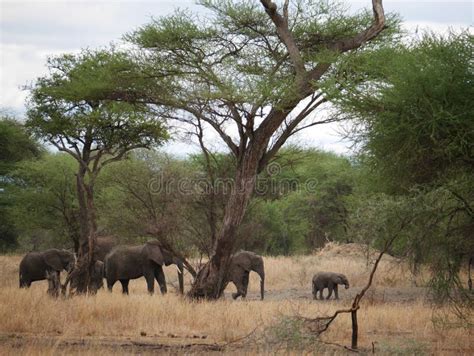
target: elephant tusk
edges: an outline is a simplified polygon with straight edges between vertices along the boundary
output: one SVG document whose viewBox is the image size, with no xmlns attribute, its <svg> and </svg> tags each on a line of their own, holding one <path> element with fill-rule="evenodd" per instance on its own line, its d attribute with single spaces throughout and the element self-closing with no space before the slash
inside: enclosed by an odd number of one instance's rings
<svg viewBox="0 0 474 356">
<path fill-rule="evenodd" d="M 182 273 L 178 266 L 176 266 L 176 267 L 178 274 L 182 274 Z"/>
</svg>

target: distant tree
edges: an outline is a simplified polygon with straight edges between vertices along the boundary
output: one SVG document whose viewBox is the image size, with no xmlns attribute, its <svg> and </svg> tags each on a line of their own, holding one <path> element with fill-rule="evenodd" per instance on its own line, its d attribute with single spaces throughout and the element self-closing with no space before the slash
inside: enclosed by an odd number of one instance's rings
<svg viewBox="0 0 474 356">
<path fill-rule="evenodd" d="M 77 55 L 65 55 L 49 59 L 48 64 L 49 74 L 40 78 L 29 88 L 31 93 L 28 105 L 28 116 L 27 125 L 35 134 L 56 147 L 59 151 L 67 153 L 77 161 L 76 183 L 79 211 L 80 233 L 79 259 L 76 268 L 78 292 L 88 292 L 89 274 L 94 272 L 93 250 L 97 228 L 96 210 L 94 202 L 94 187 L 100 171 L 109 164 L 124 159 L 129 151 L 138 148 L 149 148 L 162 143 L 168 137 L 163 125 L 145 104 L 120 102 L 102 99 L 112 90 L 128 87 L 135 67 L 124 54 L 113 49 L 94 52 L 84 51 Z"/>
<path fill-rule="evenodd" d="M 37 160 L 22 162 L 16 165 L 16 169 L 10 174 L 14 188 L 12 192 L 14 199 L 14 205 L 12 209 L 12 215 L 18 230 L 33 238 L 39 231 L 49 231 L 52 241 L 43 241 L 42 246 L 53 247 L 60 245 L 73 246 L 77 253 L 79 249 L 79 237 L 80 233 L 78 217 L 79 211 L 77 199 L 76 180 L 75 175 L 77 162 L 67 154 L 48 154 Z M 35 246 L 37 241 L 31 241 Z M 53 245 L 54 240 L 57 244 Z"/>
<path fill-rule="evenodd" d="M 22 124 L 13 118 L 8 116 L 0 116 L 0 184 L 5 182 L 4 176 L 14 168 L 15 163 L 19 162 L 26 159 L 32 159 L 40 156 L 42 149 L 38 142 L 27 132 Z"/>
<path fill-rule="evenodd" d="M 245 248 L 255 249 L 272 254 L 286 254 L 307 252 L 322 246 L 329 241 L 347 241 L 348 236 L 346 232 L 349 207 L 345 199 L 352 194 L 355 183 L 356 170 L 351 164 L 348 159 L 335 154 L 314 149 L 299 149 L 293 146 L 281 150 L 270 168 L 276 168 L 276 172 L 264 172 L 259 176 L 257 193 L 250 206 L 250 210 L 243 221 L 242 227 L 244 231 L 242 239 Z"/>
<path fill-rule="evenodd" d="M 178 182 L 183 179 L 190 179 L 192 175 L 187 168 L 185 162 L 154 151 L 147 152 L 139 150 L 128 159 L 106 168 L 97 183 L 102 193 L 97 201 L 98 209 L 102 212 L 99 220 L 102 227 L 111 233 L 131 239 L 141 236 L 146 236 L 153 232 L 160 235 L 160 239 L 167 240 L 170 244 L 174 239 L 177 247 L 182 247 L 184 220 L 184 213 L 186 196 L 182 196 L 178 190 Z"/>
<path fill-rule="evenodd" d="M 38 142 L 28 134 L 23 125 L 14 119 L 6 115 L 0 116 L 0 251 L 15 247 L 17 243 L 18 231 L 15 227 L 11 213 L 11 208 L 14 204 L 14 198 L 11 191 L 12 183 L 9 173 L 14 169 L 16 164 L 24 160 L 37 158 L 41 155 L 42 149 Z"/>
<path fill-rule="evenodd" d="M 366 12 L 350 16 L 340 4 L 330 5 L 325 1 L 301 1 L 290 4 L 287 0 L 281 6 L 271 1 L 261 0 L 260 4 L 244 1 L 209 1 L 200 2 L 209 11 L 208 20 L 204 21 L 189 13 L 180 12 L 168 17 L 161 18 L 126 37 L 141 49 L 139 61 L 145 80 L 139 82 L 144 87 L 133 90 L 118 90 L 109 96 L 131 101 L 143 100 L 167 109 L 166 117 L 195 125 L 198 119 L 217 132 L 234 157 L 235 163 L 234 186 L 230 193 L 210 261 L 200 272 L 189 294 L 193 297 L 217 298 L 222 294 L 229 257 L 235 246 L 236 236 L 252 194 L 258 173 L 262 171 L 291 135 L 306 128 L 328 122 L 332 119 L 309 115 L 331 98 L 332 93 L 344 87 L 345 75 L 338 70 L 341 59 L 367 48 L 368 43 L 379 43 L 390 38 L 397 26 L 394 21 L 391 31 L 383 31 L 387 24 L 380 0 L 372 0 L 373 14 Z"/>
</svg>

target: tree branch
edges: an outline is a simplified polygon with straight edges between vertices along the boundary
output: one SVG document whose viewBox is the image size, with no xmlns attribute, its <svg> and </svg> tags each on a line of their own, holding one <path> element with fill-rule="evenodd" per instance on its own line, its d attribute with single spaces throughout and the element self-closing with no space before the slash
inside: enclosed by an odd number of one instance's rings
<svg viewBox="0 0 474 356">
<path fill-rule="evenodd" d="M 288 27 L 288 22 L 286 18 L 279 14 L 277 10 L 277 6 L 274 2 L 267 0 L 261 0 L 262 5 L 276 27 L 277 34 L 286 47 L 292 63 L 296 72 L 298 78 L 303 79 L 306 72 L 304 65 L 304 63 L 299 50 L 296 44 L 292 34 Z M 283 7 L 284 15 L 288 16 L 288 4 L 286 0 Z"/>
</svg>

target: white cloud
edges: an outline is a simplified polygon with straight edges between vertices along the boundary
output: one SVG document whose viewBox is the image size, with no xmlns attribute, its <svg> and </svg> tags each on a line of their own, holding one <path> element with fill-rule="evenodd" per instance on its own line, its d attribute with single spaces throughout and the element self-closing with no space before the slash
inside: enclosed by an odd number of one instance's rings
<svg viewBox="0 0 474 356">
<path fill-rule="evenodd" d="M 24 107 L 24 102 L 27 94 L 20 88 L 38 76 L 45 73 L 45 69 L 44 65 L 46 57 L 42 53 L 42 48 L 31 45 L 24 45 L 4 44 L 0 44 L 1 59 L 0 82 L 0 89 L 2 94 L 0 98 L 0 107 L 12 109 L 16 111 L 22 111 Z"/>
<path fill-rule="evenodd" d="M 415 35 L 416 33 L 421 34 L 424 32 L 433 32 L 439 34 L 446 34 L 452 31 L 457 33 L 470 29 L 472 32 L 472 27 L 470 27 L 465 23 L 460 22 L 456 23 L 444 23 L 425 21 L 407 21 L 402 23 L 402 28 L 410 33 L 410 34 Z"/>
</svg>

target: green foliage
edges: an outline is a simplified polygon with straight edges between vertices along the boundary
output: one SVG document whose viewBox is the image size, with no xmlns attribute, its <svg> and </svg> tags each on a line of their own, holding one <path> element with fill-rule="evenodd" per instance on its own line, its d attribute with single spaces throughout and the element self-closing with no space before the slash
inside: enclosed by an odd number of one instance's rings
<svg viewBox="0 0 474 356">
<path fill-rule="evenodd" d="M 341 115 L 356 117 L 356 129 L 353 133 L 353 138 L 360 143 L 366 162 L 376 168 L 386 181 L 386 186 L 393 192 L 408 191 L 413 184 L 435 184 L 439 180 L 466 169 L 472 173 L 474 158 L 472 143 L 474 139 L 474 108 L 472 100 L 474 90 L 472 85 L 474 72 L 472 66 L 473 39 L 468 33 L 446 37 L 441 37 L 434 35 L 425 35 L 422 40 L 411 45 L 385 49 L 370 56 L 360 56 L 357 69 L 365 74 L 358 85 L 349 89 L 339 101 Z"/>
<path fill-rule="evenodd" d="M 49 74 L 38 79 L 30 89 L 31 93 L 29 105 L 27 126 L 37 135 L 49 141 L 61 149 L 72 148 L 71 142 L 78 146 L 86 146 L 91 144 L 96 148 L 106 148 L 110 154 L 117 149 L 130 149 L 136 147 L 149 147 L 163 142 L 167 137 L 163 124 L 155 119 L 149 107 L 145 104 L 116 101 L 114 96 L 118 91 L 125 95 L 133 89 L 133 85 L 138 85 L 134 65 L 125 54 L 112 49 L 93 52 L 84 51 L 77 55 L 65 55 L 48 59 Z"/>
<path fill-rule="evenodd" d="M 198 2 L 207 9 L 205 18 L 180 10 L 172 15 L 155 19 L 150 23 L 124 37 L 147 54 L 137 59 L 142 71 L 164 81 L 159 90 L 160 104 L 178 109 L 204 101 L 217 106 L 225 102 L 231 102 L 238 106 L 245 105 L 261 108 L 268 106 L 283 107 L 288 103 L 299 99 L 295 85 L 293 65 L 272 21 L 259 2 L 202 0 Z M 368 27 L 373 17 L 367 10 L 353 15 L 339 2 L 309 0 L 292 2 L 288 8 L 289 25 L 307 68 L 312 68 L 321 63 L 332 63 L 337 68 L 341 54 L 327 48 L 336 41 L 350 37 Z M 399 27 L 399 21 L 395 16 L 387 15 L 389 28 L 375 42 L 374 46 L 381 42 L 392 40 Z M 316 89 L 325 87 L 323 82 L 332 76 L 327 77 L 314 84 Z"/>
<path fill-rule="evenodd" d="M 75 173 L 78 164 L 72 158 L 65 154 L 48 154 L 38 160 L 20 162 L 11 174 L 13 184 L 12 189 L 12 195 L 14 203 L 10 212 L 15 225 L 21 236 L 21 247 L 25 250 L 56 247 L 73 247 L 78 240 L 79 230 L 77 218 L 78 213 Z"/>
<path fill-rule="evenodd" d="M 37 157 L 41 154 L 42 151 L 38 143 L 27 133 L 22 124 L 12 118 L 3 115 L 0 119 L 0 188 L 3 180 L 1 176 L 5 175 L 14 168 L 14 164 L 22 160 Z"/>
<path fill-rule="evenodd" d="M 152 151 L 139 150 L 129 159 L 119 162 L 106 168 L 98 182 L 97 208 L 100 216 L 99 224 L 105 232 L 118 236 L 124 241 L 137 242 L 142 237 L 157 237 L 171 243 L 176 248 L 186 253 L 190 249 L 189 238 L 186 230 L 190 224 L 186 220 L 187 204 L 189 197 L 187 193 L 181 194 L 178 185 L 193 173 L 187 162 L 172 158 L 166 155 Z"/>
<path fill-rule="evenodd" d="M 12 193 L 12 182 L 9 173 L 15 168 L 15 164 L 23 160 L 30 159 L 40 156 L 42 149 L 36 140 L 31 137 L 20 123 L 14 119 L 3 115 L 0 119 L 0 251 L 5 251 L 13 248 L 17 246 L 17 240 L 19 232 L 14 223 L 11 212 L 12 207 L 14 203 L 14 196 Z"/>
<path fill-rule="evenodd" d="M 244 236 L 243 241 L 245 248 L 258 250 L 270 254 L 287 254 L 307 252 L 322 246 L 328 241 L 347 241 L 348 237 L 346 232 L 348 211 L 346 200 L 353 190 L 356 172 L 348 160 L 335 154 L 316 150 L 301 150 L 294 147 L 290 147 L 283 150 L 278 157 L 269 167 L 269 171 L 261 175 L 258 181 L 257 196 L 253 201 L 242 228 Z M 270 175 L 272 168 L 278 168 L 276 174 Z"/>
</svg>

